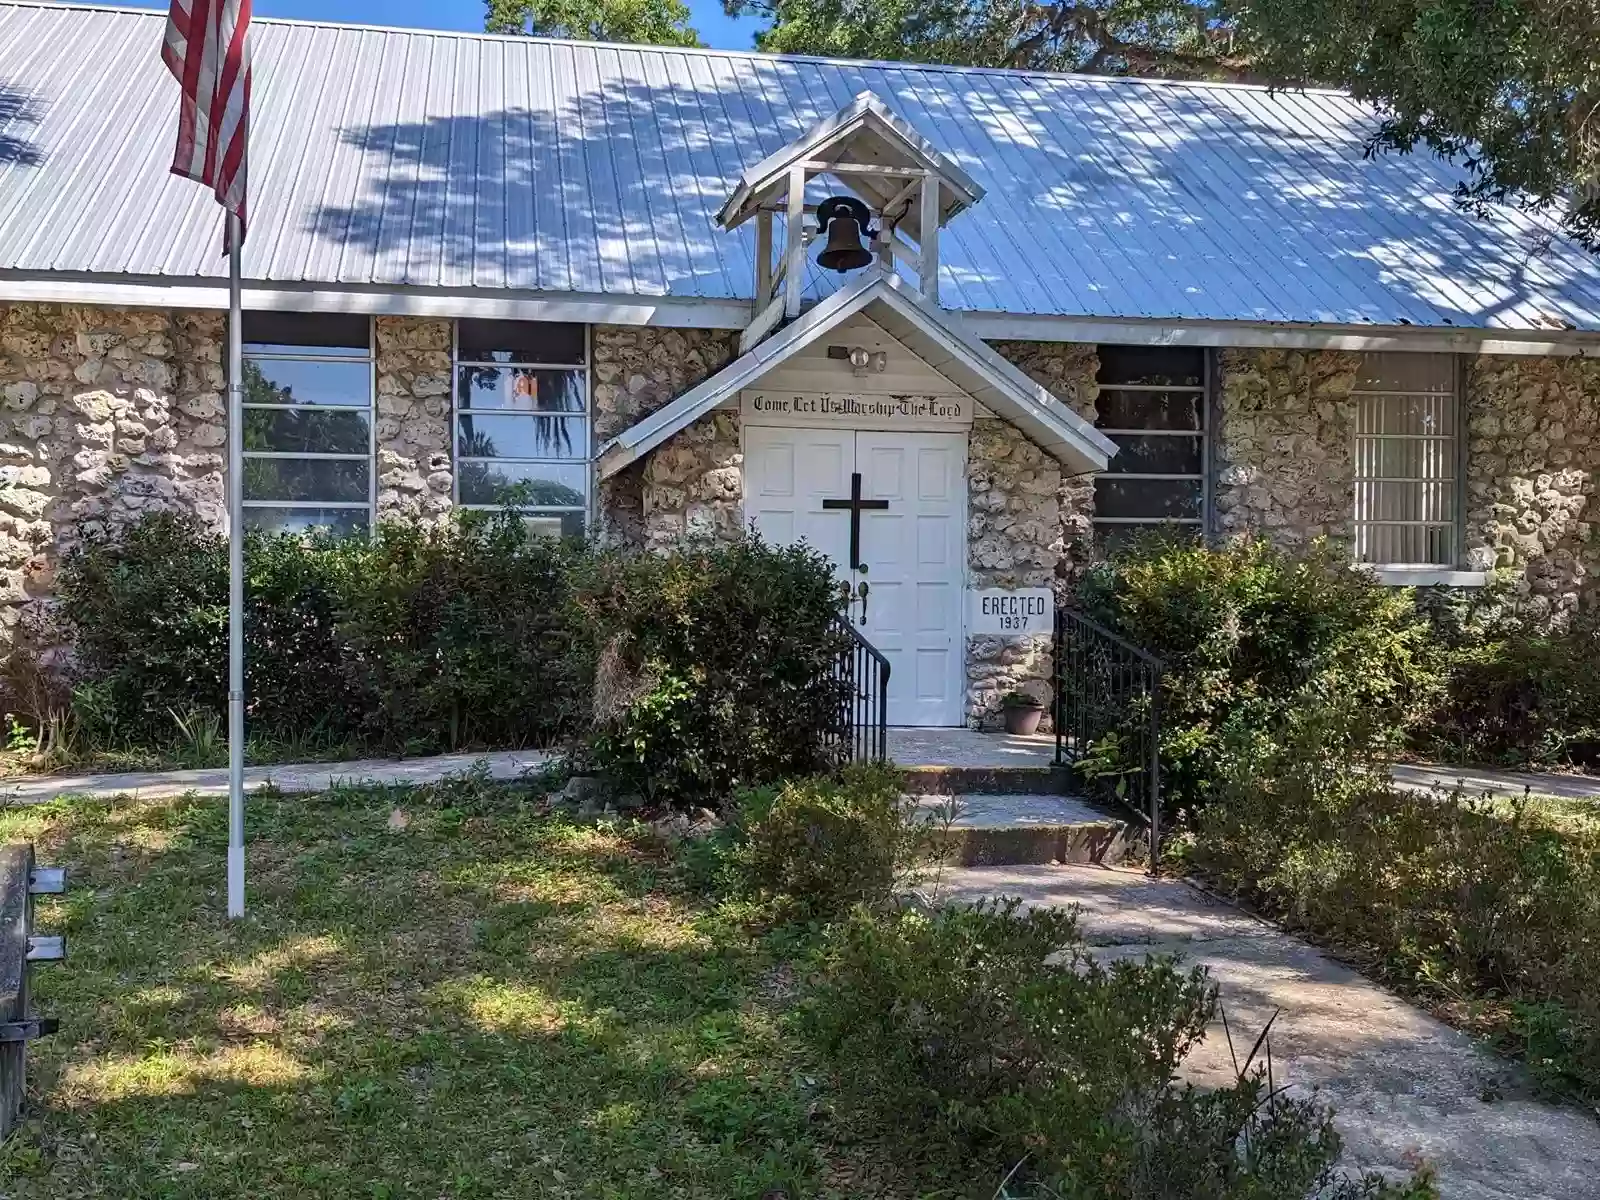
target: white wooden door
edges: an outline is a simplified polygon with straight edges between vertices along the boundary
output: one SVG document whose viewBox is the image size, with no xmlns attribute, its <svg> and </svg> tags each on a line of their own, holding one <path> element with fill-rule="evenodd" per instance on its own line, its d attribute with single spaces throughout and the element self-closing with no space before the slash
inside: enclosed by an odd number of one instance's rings
<svg viewBox="0 0 1600 1200">
<path fill-rule="evenodd" d="M 965 660 L 962 631 L 966 528 L 965 433 L 856 432 L 856 470 L 861 473 L 863 498 L 888 501 L 888 508 L 862 513 L 861 556 L 867 570 L 859 577 L 868 585 L 864 636 L 890 660 L 889 724 L 913 726 L 958 726 L 964 722 Z"/>
<path fill-rule="evenodd" d="M 855 434 L 853 430 L 807 429 L 752 426 L 745 429 L 745 515 L 768 544 L 789 545 L 803 540 L 831 558 L 841 581 L 851 580 L 848 560 L 850 513 L 821 507 L 823 499 L 849 496 L 855 464 Z"/>
<path fill-rule="evenodd" d="M 965 666 L 962 627 L 966 522 L 965 433 L 911 433 L 745 426 L 745 513 L 765 541 L 782 546 L 804 540 L 834 561 L 836 574 L 856 591 L 866 583 L 865 624 L 857 628 L 891 663 L 888 723 L 903 726 L 958 726 L 964 723 Z M 849 561 L 850 511 L 841 508 L 825 509 L 821 502 L 850 498 L 854 471 L 862 474 L 862 499 L 887 502 L 888 508 L 861 513 L 860 558 L 866 570 L 854 572 Z M 851 616 L 859 622 L 864 606 L 859 600 L 851 604 Z"/>
</svg>

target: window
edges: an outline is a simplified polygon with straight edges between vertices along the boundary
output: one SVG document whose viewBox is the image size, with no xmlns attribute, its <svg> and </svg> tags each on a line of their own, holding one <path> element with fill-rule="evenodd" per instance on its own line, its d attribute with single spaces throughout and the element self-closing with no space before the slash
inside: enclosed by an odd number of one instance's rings
<svg viewBox="0 0 1600 1200">
<path fill-rule="evenodd" d="M 1354 532 L 1356 562 L 1385 566 L 1455 566 L 1459 553 L 1459 418 L 1454 357 L 1447 354 L 1379 353 L 1364 355 L 1354 395 L 1356 407 Z"/>
<path fill-rule="evenodd" d="M 372 397 L 374 389 L 370 318 L 365 316 L 281 313 L 245 313 L 242 321 L 243 369 L 244 518 L 246 526 L 276 531 L 300 531 L 316 527 L 343 533 L 365 533 L 370 527 L 373 499 Z"/>
<path fill-rule="evenodd" d="M 581 537 L 588 508 L 590 445 L 587 386 L 587 330 L 584 325 L 465 320 L 458 322 L 454 395 L 458 504 L 468 508 L 517 508 L 535 531 Z"/>
<path fill-rule="evenodd" d="M 1198 534 L 1202 528 L 1207 504 L 1206 433 L 1208 359 L 1205 350 L 1188 348 L 1100 346 L 1096 426 L 1120 448 L 1095 483 L 1095 526 L 1102 545 L 1111 545 L 1133 533 L 1152 528 L 1189 528 Z"/>
</svg>

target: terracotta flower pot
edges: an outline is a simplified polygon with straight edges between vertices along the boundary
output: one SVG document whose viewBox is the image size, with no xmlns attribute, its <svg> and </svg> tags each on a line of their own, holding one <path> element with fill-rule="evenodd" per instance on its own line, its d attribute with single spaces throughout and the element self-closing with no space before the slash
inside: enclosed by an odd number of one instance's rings
<svg viewBox="0 0 1600 1200">
<path fill-rule="evenodd" d="M 1022 707 L 1012 706 L 1003 709 L 1005 729 L 1008 734 L 1019 735 L 1030 735 L 1037 732 L 1044 712 L 1043 706 Z"/>
</svg>

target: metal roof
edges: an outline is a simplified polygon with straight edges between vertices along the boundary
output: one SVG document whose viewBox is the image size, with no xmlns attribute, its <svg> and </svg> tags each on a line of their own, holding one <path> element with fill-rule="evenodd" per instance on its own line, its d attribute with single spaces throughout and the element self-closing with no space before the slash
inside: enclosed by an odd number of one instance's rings
<svg viewBox="0 0 1600 1200">
<path fill-rule="evenodd" d="M 250 166 L 252 226 L 243 264 L 247 281 L 344 287 L 748 300 L 753 291 L 754 229 L 718 232 L 713 217 L 744 171 L 868 90 L 986 189 L 983 202 L 955 219 L 941 235 L 941 304 L 965 312 L 1185 320 L 1600 330 L 1600 264 L 1533 215 L 1506 211 L 1485 222 L 1454 208 L 1455 169 L 1427 155 L 1362 157 L 1374 116 L 1345 94 L 611 45 L 259 20 L 254 31 L 255 107 Z M 205 189 L 167 175 L 178 92 L 158 59 L 163 13 L 18 2 L 0 3 L 0 271 L 7 277 L 218 279 L 221 215 Z"/>
</svg>

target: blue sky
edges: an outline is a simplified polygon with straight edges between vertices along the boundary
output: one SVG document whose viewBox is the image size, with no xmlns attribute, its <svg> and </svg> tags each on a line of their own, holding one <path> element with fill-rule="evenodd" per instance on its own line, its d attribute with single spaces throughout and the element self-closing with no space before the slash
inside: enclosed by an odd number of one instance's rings
<svg viewBox="0 0 1600 1200">
<path fill-rule="evenodd" d="M 482 30 L 484 7 L 482 0 L 254 0 L 254 13 L 258 16 L 457 30 Z M 687 0 L 694 16 L 692 22 L 704 43 L 717 48 L 750 49 L 760 22 L 745 18 L 734 21 L 724 14 L 720 0 Z M 160 0 L 127 0 L 131 7 L 162 7 Z"/>
</svg>

